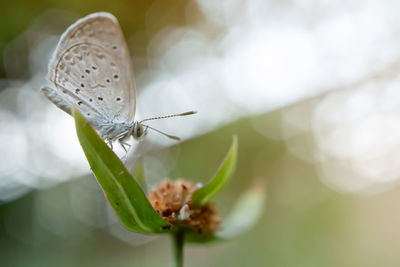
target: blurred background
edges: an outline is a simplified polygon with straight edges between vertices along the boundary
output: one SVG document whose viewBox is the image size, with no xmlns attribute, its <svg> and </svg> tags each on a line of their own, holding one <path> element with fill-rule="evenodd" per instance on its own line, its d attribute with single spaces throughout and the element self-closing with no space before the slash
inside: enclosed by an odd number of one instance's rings
<svg viewBox="0 0 400 267">
<path fill-rule="evenodd" d="M 228 148 L 235 133 L 240 139 L 238 168 L 232 181 L 215 202 L 224 218 L 238 195 L 255 179 L 263 179 L 267 186 L 267 200 L 262 218 L 250 232 L 231 242 L 209 246 L 187 246 L 186 266 L 400 266 L 400 213 L 398 209 L 400 201 L 400 32 L 399 1 L 354 0 L 350 1 L 317 0 L 196 0 L 112 1 L 0 0 L 0 266 L 166 266 L 170 260 L 171 249 L 169 237 L 156 238 L 129 233 L 120 226 L 90 171 L 76 137 L 72 118 L 57 108 L 38 91 L 46 83 L 47 65 L 61 34 L 79 18 L 96 11 L 109 11 L 118 18 L 131 52 L 137 88 L 137 119 L 192 110 L 199 111 L 197 116 L 153 122 L 152 126 L 183 138 L 184 142 L 178 143 L 152 132 L 141 146 L 140 155 L 144 157 L 145 175 L 151 187 L 167 176 L 173 179 L 181 177 L 204 183 L 213 174 Z"/>
</svg>

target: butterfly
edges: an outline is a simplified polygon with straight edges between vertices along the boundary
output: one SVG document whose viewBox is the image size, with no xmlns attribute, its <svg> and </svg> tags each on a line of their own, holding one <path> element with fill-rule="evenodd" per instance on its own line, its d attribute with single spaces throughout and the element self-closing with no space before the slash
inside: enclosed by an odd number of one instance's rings
<svg viewBox="0 0 400 267">
<path fill-rule="evenodd" d="M 135 121 L 136 93 L 132 64 L 127 45 L 118 21 L 112 14 L 105 12 L 97 12 L 80 19 L 69 27 L 62 35 L 48 66 L 48 76 L 51 86 L 45 86 L 40 89 L 47 98 L 64 111 L 71 115 L 74 106 L 96 130 L 104 140 L 108 142 L 112 149 L 113 141 L 118 141 L 126 151 L 124 140 L 132 136 L 136 139 L 141 139 L 146 133 L 149 128 L 173 139 L 180 140 L 178 137 L 167 134 L 144 124 L 144 121 L 196 114 L 192 111 L 166 116 L 151 118 L 140 121 Z"/>
</svg>

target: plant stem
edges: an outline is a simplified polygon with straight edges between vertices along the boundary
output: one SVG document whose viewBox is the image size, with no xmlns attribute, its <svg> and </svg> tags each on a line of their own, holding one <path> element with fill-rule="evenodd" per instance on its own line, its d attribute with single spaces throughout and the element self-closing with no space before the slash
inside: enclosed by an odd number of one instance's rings
<svg viewBox="0 0 400 267">
<path fill-rule="evenodd" d="M 174 250 L 173 265 L 171 266 L 178 267 L 183 267 L 183 256 L 184 236 L 184 231 L 180 230 L 179 231 L 173 234 L 173 244 Z"/>
</svg>

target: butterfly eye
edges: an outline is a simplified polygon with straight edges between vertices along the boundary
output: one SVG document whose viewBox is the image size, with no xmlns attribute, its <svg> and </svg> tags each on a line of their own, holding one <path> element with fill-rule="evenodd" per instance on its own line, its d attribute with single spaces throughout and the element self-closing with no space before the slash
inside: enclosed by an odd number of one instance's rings
<svg viewBox="0 0 400 267">
<path fill-rule="evenodd" d="M 142 128 L 141 124 L 137 124 L 137 132 L 136 133 L 137 137 L 141 137 L 143 133 L 143 126 Z"/>
</svg>

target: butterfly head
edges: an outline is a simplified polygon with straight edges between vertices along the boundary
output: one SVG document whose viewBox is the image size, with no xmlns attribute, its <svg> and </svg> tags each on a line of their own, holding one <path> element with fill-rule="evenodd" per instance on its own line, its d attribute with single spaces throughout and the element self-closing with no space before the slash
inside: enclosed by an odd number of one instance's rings
<svg viewBox="0 0 400 267">
<path fill-rule="evenodd" d="M 132 136 L 137 140 L 139 140 L 147 134 L 148 129 L 150 129 L 159 133 L 165 136 L 174 140 L 179 141 L 180 139 L 179 137 L 167 134 L 150 126 L 143 124 L 142 122 L 154 120 L 169 118 L 173 117 L 182 116 L 192 115 L 198 113 L 195 111 L 191 111 L 183 113 L 170 115 L 145 119 L 134 123 L 132 130 Z"/>
<path fill-rule="evenodd" d="M 139 140 L 143 138 L 147 133 L 147 127 L 146 127 L 139 122 L 135 122 L 133 126 L 132 135 L 135 138 L 133 139 Z"/>
</svg>

